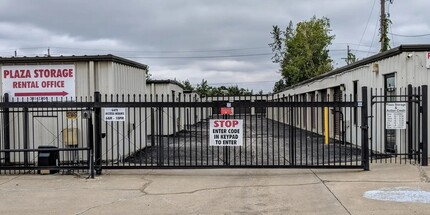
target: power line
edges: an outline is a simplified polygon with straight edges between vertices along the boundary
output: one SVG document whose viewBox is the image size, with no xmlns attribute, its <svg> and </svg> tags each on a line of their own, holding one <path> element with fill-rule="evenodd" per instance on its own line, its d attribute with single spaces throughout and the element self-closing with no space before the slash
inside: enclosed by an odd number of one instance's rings
<svg viewBox="0 0 430 215">
<path fill-rule="evenodd" d="M 368 52 L 369 54 L 372 47 L 373 49 L 373 43 L 376 35 L 378 24 L 379 18 L 378 18 L 375 25 L 374 33 L 372 37 L 371 45 L 368 50 L 370 51 Z"/>
<path fill-rule="evenodd" d="M 371 11 L 368 18 L 365 28 L 362 35 L 360 39 L 358 48 L 360 48 L 362 40 L 363 39 L 369 23 L 370 23 L 371 17 L 373 13 L 374 8 L 376 3 L 376 0 L 374 0 Z M 356 55 L 357 50 L 355 53 Z"/>
<path fill-rule="evenodd" d="M 263 56 L 272 55 L 272 53 L 257 53 L 255 54 L 248 54 L 230 55 L 222 55 L 204 56 L 126 56 L 126 58 L 137 58 L 156 59 L 194 59 L 213 58 L 225 58 L 242 57 L 246 57 Z"/>
<path fill-rule="evenodd" d="M 278 81 L 280 80 L 268 80 L 266 81 L 256 81 L 240 82 L 231 82 L 215 83 L 209 83 L 207 84 L 214 85 L 220 85 L 235 84 L 244 84 L 251 83 L 249 84 L 256 83 L 273 83 Z M 199 85 L 200 83 L 196 84 L 194 85 Z"/>
<path fill-rule="evenodd" d="M 237 51 L 250 50 L 265 49 L 269 49 L 269 47 L 252 47 L 240 48 L 222 49 L 192 50 L 164 50 L 158 51 L 136 50 L 128 50 L 106 49 L 91 49 L 81 48 L 63 47 L 53 46 L 55 47 L 50 46 L 51 49 L 64 50 L 64 49 L 69 50 L 86 51 L 90 51 L 111 52 L 119 52 L 140 53 L 194 53 L 215 52 L 228 52 Z M 21 48 L 14 49 L 0 50 L 0 52 L 5 51 L 5 52 L 23 49 L 45 49 L 48 47 L 19 47 Z"/>
<path fill-rule="evenodd" d="M 143 53 L 189 53 L 210 52 L 224 52 L 235 51 L 248 50 L 265 49 L 269 49 L 269 47 L 252 47 L 242 48 L 222 49 L 218 49 L 198 50 L 167 50 L 155 51 L 135 50 L 127 50 L 99 49 L 86 49 L 80 48 L 60 47 L 52 47 L 50 48 L 63 49 L 75 50 L 90 51 L 96 51 L 117 52 L 122 52 Z"/>
<path fill-rule="evenodd" d="M 403 37 L 423 37 L 430 36 L 430 33 L 428 34 L 411 35 L 404 35 L 402 34 L 388 33 L 394 36 Z"/>
</svg>

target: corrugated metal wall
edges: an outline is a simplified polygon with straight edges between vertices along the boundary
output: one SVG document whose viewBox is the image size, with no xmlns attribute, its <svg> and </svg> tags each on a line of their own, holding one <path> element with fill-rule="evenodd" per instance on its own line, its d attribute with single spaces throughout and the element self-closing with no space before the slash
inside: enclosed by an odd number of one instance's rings
<svg viewBox="0 0 430 215">
<path fill-rule="evenodd" d="M 396 79 L 396 88 L 406 88 L 409 83 L 415 86 L 428 85 L 430 82 L 429 69 L 426 68 L 426 58 L 427 52 L 403 52 L 403 53 L 362 66 L 348 70 L 342 73 L 323 78 L 312 82 L 297 86 L 277 94 L 281 97 L 286 97 L 286 95 L 300 95 L 304 94 L 311 95 L 319 95 L 322 90 L 328 89 L 331 96 L 333 93 L 333 88 L 337 87 L 343 84 L 345 87 L 344 95 L 346 94 L 348 99 L 353 93 L 354 81 L 357 81 L 358 93 L 358 100 L 361 101 L 361 87 L 366 86 L 369 88 L 368 96 L 370 93 L 370 88 L 377 88 L 382 90 L 384 86 L 385 75 L 395 73 Z M 383 116 L 377 119 L 376 125 L 380 130 L 373 133 L 375 138 L 380 141 L 384 141 L 384 127 Z M 361 118 L 358 116 L 358 123 L 351 123 L 353 119 L 350 119 L 350 109 L 344 113 L 346 124 L 357 127 L 361 125 Z M 360 129 L 347 129 L 347 132 L 353 131 L 352 135 L 349 133 L 345 134 L 348 142 L 351 136 L 353 140 L 357 138 L 360 143 L 362 137 L 354 132 Z M 405 136 L 407 131 L 398 129 L 397 135 Z M 322 113 L 316 113 L 318 117 Z M 270 112 L 267 117 L 271 117 Z M 311 115 L 306 118 L 310 119 Z M 279 118 L 275 116 L 274 119 Z"/>
</svg>

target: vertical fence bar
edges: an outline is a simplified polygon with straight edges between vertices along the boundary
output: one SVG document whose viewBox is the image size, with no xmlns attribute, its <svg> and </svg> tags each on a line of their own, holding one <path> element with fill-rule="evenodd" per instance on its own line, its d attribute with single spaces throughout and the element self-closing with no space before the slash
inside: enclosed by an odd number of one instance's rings
<svg viewBox="0 0 430 215">
<path fill-rule="evenodd" d="M 94 110 L 95 118 L 95 122 L 94 126 L 95 132 L 95 166 L 96 174 L 98 175 L 102 174 L 102 149 L 101 145 L 102 143 L 101 124 L 102 126 L 101 109 L 100 104 L 101 100 L 101 96 L 100 92 L 95 92 L 94 98 L 95 100 Z"/>
<path fill-rule="evenodd" d="M 367 117 L 368 112 L 367 107 L 368 109 L 367 99 L 368 101 L 367 94 L 367 87 L 362 87 L 362 105 L 361 110 L 362 108 L 361 115 L 361 125 L 362 139 L 361 138 L 362 145 L 362 165 L 364 170 L 369 170 L 369 152 L 368 131 L 368 115 Z"/>
<path fill-rule="evenodd" d="M 422 118 L 422 145 L 423 143 L 422 150 L 422 166 L 428 166 L 428 87 L 427 85 L 423 85 L 422 88 L 422 109 L 423 113 Z"/>
<path fill-rule="evenodd" d="M 22 109 L 24 110 L 23 126 L 23 147 L 24 149 L 28 149 L 29 147 L 29 114 L 27 106 Z M 24 152 L 24 166 L 28 166 L 29 154 L 29 152 Z"/>
<path fill-rule="evenodd" d="M 408 93 L 407 102 L 407 106 L 408 104 L 407 111 L 407 128 L 408 126 L 407 135 L 407 147 L 408 159 L 412 159 L 413 147 L 413 110 L 413 103 L 412 90 L 412 86 L 410 83 L 407 88 L 407 95 Z"/>
<path fill-rule="evenodd" d="M 3 132 L 4 148 L 5 150 L 9 150 L 10 148 L 10 123 L 9 108 L 4 108 L 3 111 Z M 10 152 L 6 152 L 5 155 L 5 164 L 6 166 L 10 165 Z M 6 93 L 4 95 L 4 102 L 6 105 L 9 101 L 9 95 L 10 94 Z"/>
<path fill-rule="evenodd" d="M 293 108 L 294 107 L 290 107 L 290 112 L 289 129 L 289 155 L 290 165 L 293 166 L 295 165 L 295 156 L 294 158 L 295 151 L 294 140 L 295 142 L 294 135 L 294 129 L 293 131 L 294 122 L 293 117 L 294 119 Z M 289 98 L 290 102 L 291 102 L 291 97 L 290 100 Z"/>
<path fill-rule="evenodd" d="M 164 164 L 164 153 L 163 134 L 163 118 L 162 107 L 159 107 L 158 110 L 158 147 L 157 146 L 158 152 L 158 161 L 157 165 L 159 166 L 163 166 Z M 163 99 L 163 94 L 162 96 L 162 101 Z"/>
<path fill-rule="evenodd" d="M 92 113 L 88 112 L 87 127 L 87 134 L 88 142 L 87 144 L 89 148 L 89 152 L 88 161 L 90 172 L 90 177 L 93 178 L 94 178 L 94 156 L 94 136 L 93 132 L 94 132 L 93 128 L 93 124 L 91 114 Z M 88 110 L 90 110 L 89 108 Z"/>
</svg>

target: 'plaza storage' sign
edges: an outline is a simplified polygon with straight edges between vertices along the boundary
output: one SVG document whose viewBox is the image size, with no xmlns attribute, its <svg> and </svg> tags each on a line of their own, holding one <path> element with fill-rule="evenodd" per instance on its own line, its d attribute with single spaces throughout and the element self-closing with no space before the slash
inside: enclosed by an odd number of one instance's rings
<svg viewBox="0 0 430 215">
<path fill-rule="evenodd" d="M 64 98 L 68 97 L 69 99 L 75 97 L 75 79 L 76 73 L 74 65 L 27 65 L 23 66 L 2 66 L 1 70 L 2 84 L 2 93 L 8 93 L 11 98 L 26 99 L 30 99 L 36 101 L 44 101 L 57 100 L 59 101 Z"/>
<path fill-rule="evenodd" d="M 243 142 L 243 120 L 239 119 L 217 119 L 213 120 L 210 120 L 209 143 L 210 146 L 242 146 Z"/>
</svg>

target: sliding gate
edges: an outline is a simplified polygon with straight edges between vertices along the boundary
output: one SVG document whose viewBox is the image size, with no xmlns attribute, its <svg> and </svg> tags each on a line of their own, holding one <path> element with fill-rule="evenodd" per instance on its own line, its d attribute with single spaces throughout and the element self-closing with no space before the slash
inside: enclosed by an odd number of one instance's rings
<svg viewBox="0 0 430 215">
<path fill-rule="evenodd" d="M 312 94 L 289 96 L 259 96 L 209 97 L 201 98 L 196 95 L 102 95 L 97 92 L 93 98 L 78 98 L 71 100 L 48 102 L 26 101 L 9 101 L 6 96 L 1 104 L 0 173 L 36 172 L 46 169 L 58 171 L 93 170 L 100 174 L 103 169 L 178 168 L 356 168 L 369 169 L 368 155 L 367 110 L 367 88 L 363 88 L 363 101 L 354 101 L 352 96 L 337 96 L 336 102 L 329 94 Z"/>
<path fill-rule="evenodd" d="M 96 142 L 96 169 L 99 173 L 103 169 L 152 168 L 361 168 L 368 169 L 367 156 L 367 119 L 361 123 L 352 121 L 354 114 L 367 118 L 366 107 L 366 100 L 360 102 L 352 101 L 352 96 L 344 96 L 343 101 L 330 102 L 330 96 L 323 98 L 316 96 L 312 99 L 298 96 L 287 97 L 259 96 L 211 97 L 201 98 L 191 95 L 171 95 L 123 96 L 102 96 L 98 102 L 100 119 L 95 120 L 102 123 L 95 127 L 100 129 L 100 143 Z M 121 116 L 118 120 L 109 116 Z"/>
</svg>

